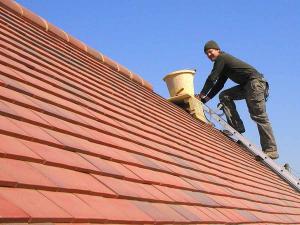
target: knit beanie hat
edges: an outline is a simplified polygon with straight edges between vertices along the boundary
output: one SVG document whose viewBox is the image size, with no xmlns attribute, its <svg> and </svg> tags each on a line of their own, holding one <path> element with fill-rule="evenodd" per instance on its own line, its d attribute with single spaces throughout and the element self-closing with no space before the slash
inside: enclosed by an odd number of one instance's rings
<svg viewBox="0 0 300 225">
<path fill-rule="evenodd" d="M 204 47 L 204 52 L 207 53 L 205 52 L 209 49 L 216 49 L 220 50 L 220 47 L 219 46 L 215 41 L 211 40 L 207 42 Z"/>
</svg>

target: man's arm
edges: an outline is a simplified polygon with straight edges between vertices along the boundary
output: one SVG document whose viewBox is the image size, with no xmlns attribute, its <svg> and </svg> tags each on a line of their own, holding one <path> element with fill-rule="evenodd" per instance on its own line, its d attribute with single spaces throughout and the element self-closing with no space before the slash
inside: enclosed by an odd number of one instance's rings
<svg viewBox="0 0 300 225">
<path fill-rule="evenodd" d="M 224 75 L 225 76 L 221 76 L 217 81 L 216 84 L 215 84 L 207 95 L 208 99 L 212 99 L 224 86 L 224 85 L 226 82 L 228 78 L 228 77 Z"/>
<path fill-rule="evenodd" d="M 207 102 L 215 96 L 224 86 L 224 85 L 226 82 L 228 78 L 227 76 L 221 76 L 214 85 L 207 95 L 203 95 L 201 92 L 199 95 L 195 95 L 198 99 L 202 101 L 202 103 L 206 103 Z"/>
<path fill-rule="evenodd" d="M 220 75 L 222 72 L 224 68 L 225 62 L 223 57 L 219 56 L 216 60 L 214 64 L 214 66 L 212 70 L 210 75 L 208 77 L 201 92 L 200 91 L 200 95 L 202 95 L 206 96 L 208 92 L 212 89 L 216 82 L 220 77 Z"/>
</svg>

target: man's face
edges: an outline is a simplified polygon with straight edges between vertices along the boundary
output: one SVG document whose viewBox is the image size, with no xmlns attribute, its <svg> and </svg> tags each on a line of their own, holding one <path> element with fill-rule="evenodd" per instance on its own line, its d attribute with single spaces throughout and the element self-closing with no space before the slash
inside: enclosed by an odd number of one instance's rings
<svg viewBox="0 0 300 225">
<path fill-rule="evenodd" d="M 218 56 L 219 56 L 220 52 L 220 50 L 218 49 L 208 49 L 206 52 L 207 57 L 212 61 L 215 61 Z"/>
</svg>

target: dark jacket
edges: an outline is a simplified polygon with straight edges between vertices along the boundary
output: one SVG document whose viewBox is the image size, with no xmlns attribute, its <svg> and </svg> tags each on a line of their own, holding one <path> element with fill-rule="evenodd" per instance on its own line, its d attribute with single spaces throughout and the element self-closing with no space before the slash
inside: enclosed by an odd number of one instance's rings
<svg viewBox="0 0 300 225">
<path fill-rule="evenodd" d="M 231 55 L 224 52 L 221 53 L 214 62 L 213 68 L 210 74 L 207 79 L 201 92 L 203 95 L 207 95 L 209 98 L 213 98 L 223 87 L 228 78 L 234 82 L 238 84 L 243 85 L 247 83 L 251 79 L 262 77 L 262 75 L 255 68 L 248 64 L 236 58 Z"/>
</svg>

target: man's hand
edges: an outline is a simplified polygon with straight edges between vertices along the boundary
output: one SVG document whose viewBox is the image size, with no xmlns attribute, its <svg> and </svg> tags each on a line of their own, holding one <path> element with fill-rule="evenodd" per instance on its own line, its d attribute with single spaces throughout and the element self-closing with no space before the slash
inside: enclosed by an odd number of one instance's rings
<svg viewBox="0 0 300 225">
<path fill-rule="evenodd" d="M 195 97 L 200 100 L 203 98 L 205 98 L 205 95 L 201 93 L 199 94 L 195 94 Z"/>
<path fill-rule="evenodd" d="M 210 98 L 206 96 L 203 98 L 201 98 L 201 101 L 203 104 L 207 103 L 210 99 Z"/>
<path fill-rule="evenodd" d="M 200 100 L 203 104 L 207 103 L 210 99 L 210 98 L 201 93 L 200 94 L 196 94 L 195 97 Z"/>
</svg>

